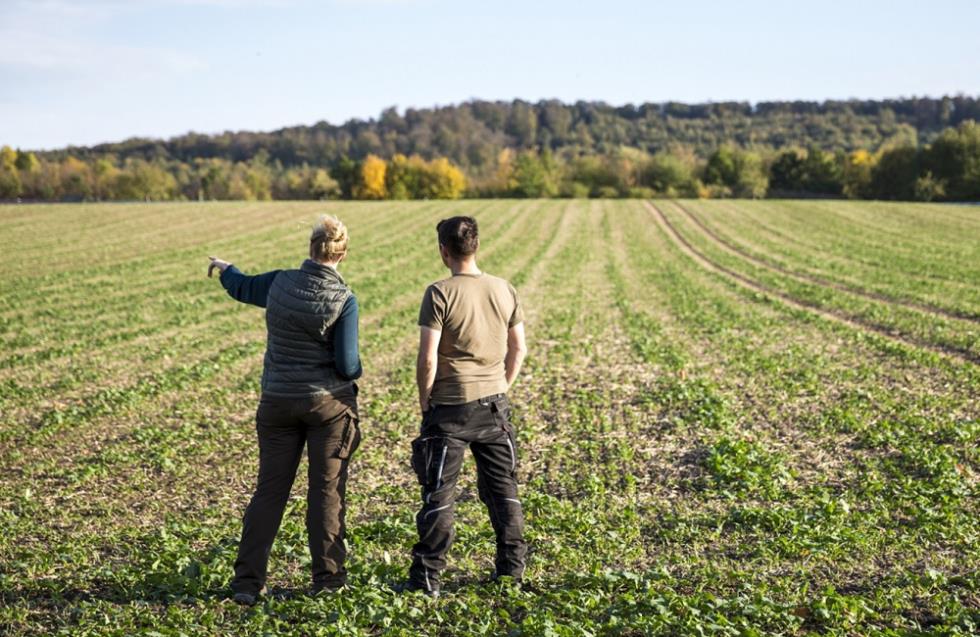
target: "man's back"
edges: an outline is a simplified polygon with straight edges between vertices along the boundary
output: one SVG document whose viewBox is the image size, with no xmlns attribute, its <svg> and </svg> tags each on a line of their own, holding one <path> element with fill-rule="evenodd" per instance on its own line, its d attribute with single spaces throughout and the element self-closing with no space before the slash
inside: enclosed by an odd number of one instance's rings
<svg viewBox="0 0 980 637">
<path fill-rule="evenodd" d="M 460 404 L 507 391 L 504 360 L 507 352 L 508 330 L 523 320 L 522 310 L 515 289 L 505 280 L 485 273 L 477 274 L 458 274 L 433 284 L 426 290 L 420 312 L 419 325 L 441 331 L 438 352 L 438 366 L 430 400 L 434 404 Z"/>
<path fill-rule="evenodd" d="M 478 493 L 487 507 L 496 537 L 495 575 L 520 579 L 524 574 L 527 545 L 523 538 L 523 517 L 517 483 L 517 437 L 510 419 L 510 405 L 506 393 L 519 373 L 526 351 L 522 311 L 515 289 L 507 281 L 481 272 L 476 262 L 479 239 L 477 223 L 472 217 L 456 216 L 437 224 L 440 257 L 453 276 L 427 287 L 420 310 L 419 351 L 416 374 L 422 420 L 418 437 L 412 443 L 412 465 L 422 489 L 422 507 L 416 517 L 419 539 L 415 545 L 408 579 L 399 590 L 420 590 L 437 597 L 440 573 L 447 567 L 446 557 L 453 540 L 453 524 L 456 484 L 467 447 L 476 460 Z"/>
</svg>

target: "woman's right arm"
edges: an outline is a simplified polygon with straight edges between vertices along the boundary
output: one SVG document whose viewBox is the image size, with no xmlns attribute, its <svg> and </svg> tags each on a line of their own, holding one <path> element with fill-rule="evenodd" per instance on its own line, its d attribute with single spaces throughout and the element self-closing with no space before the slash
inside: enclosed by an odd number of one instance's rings
<svg viewBox="0 0 980 637">
<path fill-rule="evenodd" d="M 231 297 L 240 302 L 254 305 L 265 308 L 267 303 L 268 294 L 273 281 L 281 270 L 277 270 L 253 276 L 245 275 L 232 264 L 212 258 L 212 267 L 217 267 L 222 271 L 219 278 L 223 286 Z"/>
</svg>

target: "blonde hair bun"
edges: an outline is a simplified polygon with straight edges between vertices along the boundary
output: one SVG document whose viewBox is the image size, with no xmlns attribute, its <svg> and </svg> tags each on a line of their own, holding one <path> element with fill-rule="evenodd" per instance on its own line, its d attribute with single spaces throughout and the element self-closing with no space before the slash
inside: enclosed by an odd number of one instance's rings
<svg viewBox="0 0 980 637">
<path fill-rule="evenodd" d="M 334 261 L 346 255 L 348 248 L 349 235 L 346 226 L 336 216 L 324 214 L 320 216 L 314 225 L 311 236 L 312 254 L 318 261 Z"/>
</svg>

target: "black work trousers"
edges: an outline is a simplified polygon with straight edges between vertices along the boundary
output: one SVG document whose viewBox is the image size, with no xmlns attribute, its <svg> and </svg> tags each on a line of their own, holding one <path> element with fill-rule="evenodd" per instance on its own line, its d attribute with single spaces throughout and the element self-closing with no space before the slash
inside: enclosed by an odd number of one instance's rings
<svg viewBox="0 0 980 637">
<path fill-rule="evenodd" d="M 260 458 L 257 486 L 244 515 L 243 530 L 231 586 L 235 592 L 258 593 L 265 585 L 270 552 L 277 533 L 304 448 L 308 446 L 309 468 L 308 506 L 306 520 L 312 564 L 313 586 L 333 588 L 346 584 L 345 514 L 346 510 L 345 496 L 350 458 L 361 442 L 355 396 L 340 396 L 322 395 L 306 398 L 261 397 L 256 416 Z"/>
<path fill-rule="evenodd" d="M 522 578 L 527 548 L 523 536 L 523 514 L 517 491 L 517 452 L 514 430 L 510 420 L 510 407 L 505 395 L 499 394 L 460 405 L 435 405 L 424 415 L 420 435 L 412 444 L 412 464 L 422 488 L 422 507 L 415 518 L 420 539 L 414 547 L 410 578 L 415 584 L 430 589 L 438 586 L 439 573 L 446 568 L 446 556 L 454 537 L 454 508 L 456 496 L 456 484 L 466 448 L 470 446 L 476 462 L 478 491 L 481 501 L 486 505 L 496 537 L 496 574 Z"/>
</svg>

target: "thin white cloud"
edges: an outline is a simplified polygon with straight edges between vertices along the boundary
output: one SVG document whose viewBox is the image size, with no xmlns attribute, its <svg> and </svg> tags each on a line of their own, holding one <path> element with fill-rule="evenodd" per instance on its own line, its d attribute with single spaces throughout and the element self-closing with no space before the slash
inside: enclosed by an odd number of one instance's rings
<svg viewBox="0 0 980 637">
<path fill-rule="evenodd" d="M 207 66 L 203 61 L 180 50 L 151 47 L 136 47 L 108 44 L 76 39 L 68 39 L 36 32 L 0 30 L 0 66 L 31 71 L 57 71 L 73 73 L 109 75 L 128 74 L 135 76 L 144 76 L 162 73 L 180 74 L 202 70 Z"/>
<path fill-rule="evenodd" d="M 16 22 L 36 25 L 66 20 L 79 20 L 89 23 L 100 22 L 127 13 L 137 13 L 143 10 L 164 7 L 211 7 L 231 9 L 237 9 L 269 7 L 285 7 L 297 4 L 301 0 L 0 0 L 0 17 L 6 26 Z"/>
<path fill-rule="evenodd" d="M 15 18 L 54 19 L 62 18 L 81 19 L 89 21 L 104 19 L 125 10 L 139 7 L 139 2 L 125 2 L 121 0 L 97 0 L 83 1 L 61 0 L 14 0 L 8 4 L 7 9 L 15 14 Z"/>
<path fill-rule="evenodd" d="M 39 0 L 28 2 L 22 0 L 6 6 L 0 25 L 0 69 L 34 72 L 60 72 L 77 76 L 98 76 L 110 80 L 122 76 L 137 78 L 162 74 L 180 74 L 206 69 L 206 63 L 183 50 L 165 47 L 124 45 L 101 41 L 85 35 L 93 27 L 122 12 L 137 9 L 140 3 L 111 0 L 99 0 L 87 2 L 73 2 L 66 0 Z"/>
</svg>

